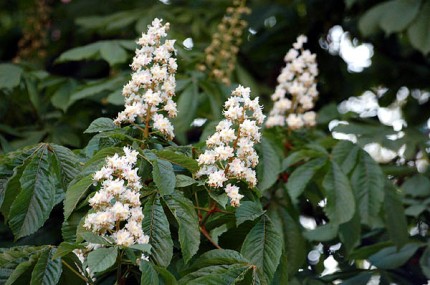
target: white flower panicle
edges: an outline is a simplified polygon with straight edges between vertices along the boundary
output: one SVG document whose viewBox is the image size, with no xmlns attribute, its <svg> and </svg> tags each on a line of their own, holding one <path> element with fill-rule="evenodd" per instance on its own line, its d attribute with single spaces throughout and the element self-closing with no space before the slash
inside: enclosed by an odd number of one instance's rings
<svg viewBox="0 0 430 285">
<path fill-rule="evenodd" d="M 260 141 L 260 129 L 265 117 L 262 112 L 262 108 L 259 104 L 258 97 L 254 99 L 250 99 L 250 88 L 245 88 L 241 85 L 232 92 L 232 96 L 225 102 L 224 116 L 226 118 L 217 124 L 216 132 L 206 140 L 207 147 L 206 151 L 199 156 L 198 161 L 200 167 L 196 177 L 207 176 L 208 178 L 207 182 L 209 186 L 219 188 L 224 187 L 225 183 L 230 179 L 235 179 L 244 181 L 248 183 L 250 187 L 254 187 L 257 183 L 256 174 L 253 169 L 258 163 L 258 156 L 254 148 L 254 144 Z M 227 184 L 224 189 L 231 201 L 231 205 L 236 207 L 240 205 L 240 201 L 244 196 L 238 193 L 240 188 L 231 184 Z"/>
<path fill-rule="evenodd" d="M 289 129 L 295 130 L 304 127 L 310 127 L 316 125 L 316 113 L 310 110 L 314 107 L 314 103 L 318 96 L 318 92 L 316 86 L 316 77 L 318 74 L 318 69 L 316 61 L 316 55 L 307 50 L 303 50 L 303 44 L 307 42 L 306 36 L 302 35 L 297 38 L 297 42 L 293 44 L 293 48 L 289 50 L 284 59 L 286 64 L 278 78 L 278 84 L 274 93 L 271 97 L 274 102 L 273 108 L 270 112 L 266 123 L 266 127 L 283 126 L 287 125 Z"/>
<path fill-rule="evenodd" d="M 171 99 L 175 94 L 176 83 L 175 79 L 175 75 L 177 68 L 176 58 L 171 57 L 176 53 L 174 46 L 175 40 L 162 40 L 167 36 L 167 32 L 169 28 L 169 22 L 163 25 L 161 20 L 156 18 L 148 28 L 148 32 L 141 37 L 137 42 L 142 48 L 136 50 L 136 54 L 131 65 L 133 71 L 132 78 L 124 87 L 122 92 L 125 99 L 125 110 L 119 113 L 114 122 L 118 125 L 122 123 L 130 123 L 135 122 L 139 118 L 141 122 L 148 124 L 152 123 L 153 128 L 159 131 L 165 136 L 170 139 L 174 138 L 173 126 L 167 117 L 172 118 L 177 115 L 177 108 L 176 103 Z"/>
<path fill-rule="evenodd" d="M 89 199 L 89 203 L 93 210 L 85 219 L 84 228 L 104 237 L 111 237 L 117 245 L 128 246 L 135 244 L 145 244 L 149 242 L 149 238 L 143 233 L 142 226 L 142 221 L 144 217 L 142 211 L 139 192 L 142 186 L 137 175 L 138 168 L 134 168 L 137 158 L 138 152 L 124 146 L 124 156 L 115 155 L 107 158 L 105 166 L 94 174 L 94 181 L 101 184 L 101 188 Z"/>
</svg>

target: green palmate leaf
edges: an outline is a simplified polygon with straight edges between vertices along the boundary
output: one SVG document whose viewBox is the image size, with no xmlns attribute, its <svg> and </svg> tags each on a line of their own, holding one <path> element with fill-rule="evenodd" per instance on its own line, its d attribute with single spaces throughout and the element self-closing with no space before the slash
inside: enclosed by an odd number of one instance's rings
<svg viewBox="0 0 430 285">
<path fill-rule="evenodd" d="M 333 224 L 329 223 L 330 224 L 325 224 L 314 229 L 309 231 L 304 232 L 303 234 L 305 238 L 311 241 L 329 241 L 333 239 L 337 236 L 339 227 L 337 224 Z"/>
<path fill-rule="evenodd" d="M 122 63 L 127 61 L 127 53 L 125 49 L 117 42 L 111 42 L 109 43 L 104 43 L 101 48 L 100 51 L 100 56 L 104 59 L 109 63 L 109 65 L 113 66 L 119 63 Z"/>
<path fill-rule="evenodd" d="M 20 193 L 21 189 L 20 179 L 22 175 L 30 160 L 29 158 L 20 165 L 14 168 L 13 174 L 7 181 L 3 189 L 4 189 L 2 193 L 0 201 L 2 201 L 0 209 L 4 217 L 8 220 L 10 208 L 17 195 Z"/>
<path fill-rule="evenodd" d="M 60 56 L 57 60 L 57 62 L 74 61 L 93 58 L 98 52 L 101 47 L 101 43 L 97 41 L 97 43 L 90 44 L 85 46 L 74 48 L 63 53 Z"/>
<path fill-rule="evenodd" d="M 11 89 L 19 85 L 23 71 L 22 68 L 16 65 L 10 64 L 0 64 L 0 90 L 3 89 Z"/>
<path fill-rule="evenodd" d="M 82 60 L 99 59 L 103 59 L 107 61 L 110 65 L 113 65 L 127 61 L 127 53 L 125 49 L 129 44 L 130 41 L 118 40 L 111 40 L 109 41 L 101 41 L 84 46 L 71 49 L 61 54 L 57 61 L 57 62 L 74 61 Z"/>
<path fill-rule="evenodd" d="M 331 223 L 337 224 L 341 224 L 346 222 L 350 220 L 353 216 L 355 211 L 355 202 L 353 193 L 348 179 L 337 164 L 336 162 L 332 161 L 330 164 L 330 168 L 325 176 L 322 184 L 327 196 L 327 204 L 324 209 L 325 212 L 329 218 Z"/>
<path fill-rule="evenodd" d="M 349 174 L 353 169 L 356 163 L 358 155 L 360 148 L 349 141 L 344 140 L 339 142 L 336 145 L 333 149 L 332 154 L 333 160 L 337 162 L 337 163 L 345 174 Z"/>
<path fill-rule="evenodd" d="M 0 281 L 4 284 L 50 284 L 54 285 L 58 283 L 61 275 L 62 269 L 61 260 L 52 258 L 56 249 L 50 246 L 46 246 L 34 247 L 27 246 L 23 247 L 18 247 L 7 249 L 1 252 L 0 253 Z"/>
<path fill-rule="evenodd" d="M 108 118 L 100 117 L 102 118 L 98 118 L 92 122 L 88 128 L 83 132 L 86 133 L 95 133 L 113 130 L 118 127 L 114 124 L 112 119 Z"/>
<path fill-rule="evenodd" d="M 169 161 L 158 159 L 152 160 L 152 164 L 153 168 L 152 172 L 154 181 L 161 195 L 168 195 L 173 193 L 175 188 L 176 180 L 172 164 Z"/>
<path fill-rule="evenodd" d="M 306 187 L 306 186 L 318 170 L 326 164 L 327 160 L 326 158 L 316 158 L 302 165 L 295 169 L 291 175 L 288 180 L 287 185 L 288 192 L 291 198 L 296 203 L 299 196 L 300 196 Z"/>
<path fill-rule="evenodd" d="M 16 239 L 33 233 L 42 226 L 44 222 L 48 219 L 49 215 L 55 204 L 55 195 L 60 183 L 59 178 L 59 171 L 58 166 L 55 162 L 55 157 L 49 151 L 47 145 L 43 145 L 37 153 L 31 157 L 20 179 L 20 183 L 22 189 L 15 199 L 11 206 L 9 224 Z"/>
<path fill-rule="evenodd" d="M 173 244 L 169 227 L 169 223 L 161 205 L 159 197 L 154 195 L 146 202 L 143 212 L 145 217 L 143 220 L 143 230 L 145 234 L 149 236 L 149 243 L 152 247 L 150 257 L 152 261 L 161 266 L 167 267 L 169 265 L 173 255 Z"/>
<path fill-rule="evenodd" d="M 176 191 L 172 196 L 164 197 L 166 203 L 172 213 L 175 217 L 179 225 L 179 240 L 181 247 L 182 253 L 186 264 L 197 251 L 199 247 L 200 243 L 200 239 L 199 222 L 198 217 L 195 210 L 192 202 L 181 194 Z"/>
<path fill-rule="evenodd" d="M 241 254 L 252 262 L 257 268 L 259 278 L 262 284 L 270 284 L 274 274 L 278 266 L 282 252 L 283 245 L 282 242 L 282 237 L 271 221 L 267 216 L 263 216 L 259 222 L 253 227 L 244 240 L 241 250 Z"/>
<path fill-rule="evenodd" d="M 379 251 L 368 258 L 369 261 L 375 266 L 382 269 L 394 269 L 401 266 L 405 263 L 411 258 L 421 245 L 416 243 L 409 243 L 404 246 L 398 250 L 396 246 L 387 247 Z"/>
<path fill-rule="evenodd" d="M 54 155 L 58 165 L 60 168 L 64 191 L 67 186 L 76 176 L 79 172 L 81 168 L 78 157 L 69 149 L 65 147 L 59 145 L 53 144 L 49 144 L 50 150 Z"/>
<path fill-rule="evenodd" d="M 390 3 L 388 2 L 383 2 L 370 8 L 360 19 L 358 25 L 358 27 L 362 35 L 367 36 L 374 34 L 380 29 L 379 27 L 381 19 L 388 8 L 389 10 Z"/>
<path fill-rule="evenodd" d="M 114 91 L 120 86 L 124 84 L 124 77 L 120 76 L 116 76 L 115 78 L 111 78 L 99 80 L 93 81 L 95 82 L 88 83 L 76 90 L 76 92 L 71 95 L 70 99 L 69 104 L 71 104 L 78 100 L 84 99 L 85 98 L 89 98 L 93 97 L 102 92 L 109 91 Z"/>
<path fill-rule="evenodd" d="M 384 185 L 385 177 L 379 165 L 364 151 L 360 151 L 357 165 L 352 174 L 351 183 L 356 199 L 361 220 L 362 223 L 372 226 L 376 223 L 377 219 L 384 197 L 384 193 L 383 189 Z"/>
<path fill-rule="evenodd" d="M 306 242 L 303 237 L 301 229 L 299 224 L 288 212 L 285 208 L 278 206 L 271 206 L 268 213 L 276 228 L 280 228 L 283 238 L 284 250 L 286 253 L 288 268 L 288 274 L 293 275 L 301 268 L 306 260 L 307 253 L 306 246 Z"/>
<path fill-rule="evenodd" d="M 5 285 L 10 285 L 14 284 L 21 283 L 22 278 L 24 277 L 25 282 L 28 284 L 31 280 L 28 276 L 27 272 L 33 269 L 37 261 L 37 259 L 40 254 L 39 252 L 39 254 L 31 255 L 29 259 L 19 264 L 12 272 L 5 283 Z M 19 280 L 21 282 L 15 282 Z"/>
<path fill-rule="evenodd" d="M 107 248 L 100 248 L 90 253 L 87 258 L 87 263 L 90 270 L 95 273 L 100 272 L 102 272 L 108 269 L 114 265 L 116 261 L 118 253 L 118 248 L 116 247 L 109 247 Z"/>
<path fill-rule="evenodd" d="M 139 268 L 142 273 L 141 278 L 141 285 L 150 285 L 159 284 L 159 280 L 157 272 L 154 268 L 152 264 L 148 261 L 142 260 L 140 264 Z"/>
<path fill-rule="evenodd" d="M 58 259 L 53 259 L 53 255 L 55 254 L 56 249 L 52 248 L 45 251 L 40 255 L 31 275 L 31 281 L 30 285 L 37 285 L 41 284 L 52 285 L 56 285 L 59 281 L 62 271 L 62 266 L 61 259 L 57 258 Z"/>
<path fill-rule="evenodd" d="M 257 186 L 262 192 L 272 186 L 276 181 L 280 172 L 282 171 L 281 166 L 281 162 L 279 156 L 276 152 L 270 141 L 263 137 L 261 141 L 261 150 L 259 154 L 260 156 L 260 162 L 257 168 L 257 176 L 259 182 Z"/>
<path fill-rule="evenodd" d="M 384 217 L 386 222 L 386 226 L 391 239 L 398 248 L 400 248 L 407 243 L 409 235 L 408 232 L 408 227 L 406 218 L 400 194 L 394 186 L 390 181 L 386 181 L 384 189 L 385 194 L 384 205 Z"/>
<path fill-rule="evenodd" d="M 430 178 L 429 180 L 426 176 L 419 174 L 418 174 L 406 180 L 401 186 L 405 194 L 406 194 L 410 195 L 414 197 L 426 197 L 430 196 Z"/>
<path fill-rule="evenodd" d="M 93 177 L 92 175 L 88 175 L 71 185 L 67 190 L 64 202 L 64 219 L 67 220 L 81 199 L 82 199 L 93 182 Z"/>
<path fill-rule="evenodd" d="M 156 156 L 164 160 L 166 160 L 172 163 L 183 167 L 187 169 L 192 173 L 196 173 L 199 168 L 198 164 L 196 160 L 190 157 L 183 154 L 182 154 L 167 150 L 161 150 L 163 151 L 159 151 L 155 152 Z"/>
<path fill-rule="evenodd" d="M 430 2 L 426 1 L 423 4 L 418 15 L 410 26 L 407 32 L 411 45 L 419 50 L 424 54 L 428 54 L 430 51 L 430 36 L 428 32 L 430 28 L 430 19 L 428 16 L 430 13 Z"/>
<path fill-rule="evenodd" d="M 414 20 L 418 13 L 419 9 L 421 5 L 421 1 L 396 0 L 388 1 L 385 12 L 382 16 L 380 20 L 380 27 L 388 34 L 395 32 L 400 32 L 406 29 L 410 23 Z"/>
<path fill-rule="evenodd" d="M 263 210 L 260 202 L 259 202 L 246 201 L 241 203 L 240 207 L 236 210 L 235 214 L 236 218 L 236 226 L 238 226 L 244 222 L 249 220 L 252 221 L 261 216 L 264 212 Z"/>
<path fill-rule="evenodd" d="M 229 265 L 217 265 L 205 267 L 200 269 L 185 276 L 179 280 L 179 285 L 198 285 L 203 284 L 214 285 L 237 284 L 243 280 L 248 272 L 254 269 L 253 265 L 235 264 Z M 252 284 L 260 284 L 257 275 Z"/>
</svg>

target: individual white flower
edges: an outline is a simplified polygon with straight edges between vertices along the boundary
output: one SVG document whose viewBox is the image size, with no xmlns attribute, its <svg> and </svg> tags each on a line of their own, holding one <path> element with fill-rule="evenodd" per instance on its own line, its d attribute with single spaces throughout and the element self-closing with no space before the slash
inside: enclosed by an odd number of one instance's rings
<svg viewBox="0 0 430 285">
<path fill-rule="evenodd" d="M 172 57 L 176 51 L 174 47 L 174 40 L 163 40 L 167 35 L 169 24 L 162 24 L 162 20 L 156 18 L 148 28 L 147 33 L 142 35 L 137 42 L 141 47 L 136 50 L 136 54 L 131 65 L 133 72 L 131 81 L 125 85 L 122 92 L 125 99 L 125 107 L 124 111 L 120 112 L 114 122 L 118 125 L 125 123 L 132 123 L 137 121 L 145 124 L 145 137 L 149 136 L 149 129 L 151 126 L 169 139 L 173 139 L 174 135 L 173 130 L 173 126 L 167 117 L 172 118 L 177 115 L 177 107 L 172 98 L 175 94 L 176 83 L 175 78 L 177 67 L 176 59 Z M 163 114 L 167 114 L 166 118 Z"/>
<path fill-rule="evenodd" d="M 314 103 L 318 96 L 318 92 L 316 88 L 315 78 L 318 74 L 318 70 L 316 60 L 316 55 L 307 50 L 303 50 L 303 44 L 307 42 L 307 38 L 302 35 L 297 38 L 297 42 L 293 44 L 293 48 L 288 51 L 284 59 L 286 64 L 278 78 L 278 84 L 271 98 L 274 102 L 273 108 L 270 112 L 265 124 L 267 127 L 282 126 L 287 125 L 288 128 L 296 130 L 306 126 L 308 127 L 315 126 L 316 122 L 313 111 L 310 115 L 305 115 L 314 107 Z"/>
<path fill-rule="evenodd" d="M 240 205 L 240 200 L 243 196 L 238 192 L 240 188 L 229 183 L 226 187 L 225 184 L 228 180 L 233 179 L 243 180 L 251 187 L 255 187 L 257 180 L 253 168 L 258 164 L 258 156 L 254 148 L 254 144 L 260 141 L 261 136 L 260 127 L 265 117 L 262 112 L 262 108 L 259 104 L 258 98 L 250 100 L 250 89 L 240 86 L 232 92 L 232 96 L 228 98 L 224 105 L 225 108 L 223 113 L 226 119 L 219 122 L 216 128 L 216 132 L 206 140 L 207 149 L 197 159 L 200 168 L 196 175 L 197 177 L 208 176 L 207 184 L 212 187 L 219 188 L 223 187 L 230 199 L 230 204 L 236 207 Z"/>
</svg>

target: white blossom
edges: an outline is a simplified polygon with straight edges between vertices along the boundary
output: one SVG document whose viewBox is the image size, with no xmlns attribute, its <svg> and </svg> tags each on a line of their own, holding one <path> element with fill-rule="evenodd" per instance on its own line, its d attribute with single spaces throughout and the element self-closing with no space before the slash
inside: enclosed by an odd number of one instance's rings
<svg viewBox="0 0 430 285">
<path fill-rule="evenodd" d="M 286 64 L 278 78 L 278 84 L 271 98 L 274 102 L 273 108 L 270 112 L 265 124 L 267 127 L 282 126 L 287 125 L 288 128 L 294 130 L 302 128 L 315 126 L 316 122 L 316 113 L 308 111 L 314 108 L 314 103 L 318 96 L 318 92 L 316 88 L 316 77 L 318 74 L 318 69 L 316 61 L 316 55 L 307 50 L 303 50 L 303 44 L 307 42 L 307 37 L 302 35 L 297 38 L 297 42 L 293 44 L 293 48 L 288 51 L 284 59 Z"/>
<path fill-rule="evenodd" d="M 106 165 L 94 174 L 94 181 L 102 186 L 89 200 L 89 204 L 93 209 L 85 218 L 83 227 L 103 237 L 111 237 L 116 245 L 129 246 L 133 244 L 148 243 L 149 239 L 143 232 L 142 227 L 143 216 L 140 199 L 140 192 L 141 186 L 137 173 L 138 169 L 133 167 L 137 161 L 138 152 L 127 147 L 123 147 L 124 155 L 122 156 L 116 154 L 106 158 Z M 87 249 L 92 250 L 91 245 Z"/>
<path fill-rule="evenodd" d="M 169 22 L 163 25 L 161 20 L 156 18 L 148 28 L 147 34 L 143 33 L 141 37 L 137 42 L 141 47 L 137 50 L 131 66 L 133 71 L 132 78 L 124 87 L 122 93 L 125 98 L 125 107 L 124 111 L 120 112 L 114 122 L 118 125 L 125 123 L 133 123 L 135 122 L 148 124 L 147 129 L 150 125 L 169 139 L 173 139 L 174 136 L 173 127 L 168 118 L 174 118 L 177 114 L 177 107 L 172 98 L 175 94 L 176 83 L 175 78 L 177 67 L 176 59 L 172 57 L 176 52 L 174 45 L 175 40 L 162 40 L 167 36 L 167 32 L 169 28 Z"/>
<path fill-rule="evenodd" d="M 239 85 L 232 93 L 224 105 L 224 113 L 225 119 L 219 122 L 216 128 L 216 132 L 206 140 L 207 149 L 197 159 L 200 168 L 196 175 L 197 177 L 208 176 L 207 184 L 212 187 L 217 188 L 223 188 L 230 199 L 230 204 L 235 207 L 239 206 L 243 195 L 239 194 L 239 187 L 229 183 L 225 185 L 226 182 L 232 179 L 241 180 L 248 183 L 249 187 L 255 187 L 257 181 L 254 169 L 258 163 L 258 156 L 254 148 L 254 144 L 260 141 L 261 136 L 260 129 L 265 117 L 262 112 L 262 108 L 259 104 L 258 98 L 250 99 L 250 89 Z"/>
</svg>

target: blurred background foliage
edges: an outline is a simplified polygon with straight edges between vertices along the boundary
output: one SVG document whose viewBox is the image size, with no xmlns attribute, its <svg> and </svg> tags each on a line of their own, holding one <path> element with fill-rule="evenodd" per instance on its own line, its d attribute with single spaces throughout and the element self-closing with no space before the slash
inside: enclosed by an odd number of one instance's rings
<svg viewBox="0 0 430 285">
<path fill-rule="evenodd" d="M 206 136 L 206 130 L 221 118 L 222 105 L 231 87 L 222 84 L 199 69 L 205 58 L 204 52 L 231 2 L 222 0 L 138 1 L 107 0 L 102 2 L 94 0 L 2 0 L 0 6 L 0 152 L 7 153 L 21 147 L 40 142 L 54 142 L 74 149 L 83 148 L 91 137 L 82 133 L 93 120 L 101 116 L 113 118 L 122 107 L 121 87 L 129 80 L 130 63 L 136 47 L 134 41 L 156 16 L 171 23 L 171 38 L 177 39 L 178 61 L 179 68 L 177 92 L 179 115 L 174 122 L 178 143 L 195 143 Z M 317 107 L 319 114 L 318 137 L 334 135 L 352 140 L 368 150 L 377 161 L 381 162 L 385 173 L 396 179 L 396 183 L 404 189 L 403 198 L 410 227 L 419 225 L 417 234 L 426 242 L 430 211 L 427 204 L 420 202 L 430 198 L 428 172 L 417 175 L 418 159 L 425 164 L 428 159 L 430 96 L 430 0 L 413 1 L 327 0 L 289 1 L 248 0 L 247 5 L 252 12 L 244 17 L 249 24 L 242 36 L 243 40 L 237 55 L 237 62 L 231 78 L 234 85 L 238 83 L 251 87 L 254 96 L 260 96 L 267 113 L 271 107 L 270 95 L 276 85 L 276 78 L 284 64 L 283 57 L 299 34 L 307 34 L 309 41 L 307 47 L 316 54 L 320 71 L 318 86 L 320 96 Z M 382 275 L 383 280 L 403 282 L 402 275 L 412 277 L 413 267 L 420 260 L 426 270 L 430 270 L 429 249 L 424 254 L 422 249 L 407 256 L 409 260 L 397 274 L 399 278 Z M 426 279 L 420 271 L 413 280 L 406 284 L 420 284 Z M 369 277 L 364 273 L 350 284 L 367 284 L 358 282 Z M 324 269 L 320 261 L 313 269 L 318 274 Z M 329 255 L 328 249 L 322 254 Z"/>
</svg>

